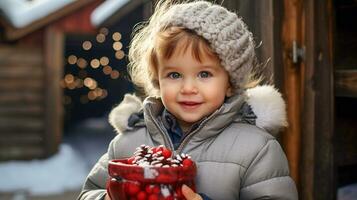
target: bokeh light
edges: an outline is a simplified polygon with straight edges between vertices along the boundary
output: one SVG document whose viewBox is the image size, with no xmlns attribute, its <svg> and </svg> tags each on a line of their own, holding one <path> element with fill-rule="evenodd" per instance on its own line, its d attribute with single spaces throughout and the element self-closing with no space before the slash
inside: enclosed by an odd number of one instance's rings
<svg viewBox="0 0 357 200">
<path fill-rule="evenodd" d="M 92 59 L 90 63 L 91 67 L 95 69 L 99 67 L 100 65 L 100 61 L 97 59 Z"/>
<path fill-rule="evenodd" d="M 123 51 L 121 49 L 119 52 L 118 50 L 115 54 L 115 57 L 119 60 L 123 59 L 125 55 Z"/>
<path fill-rule="evenodd" d="M 115 32 L 114 34 L 113 32 L 112 38 L 114 41 L 118 41 L 121 40 L 122 36 L 119 32 Z"/>
<path fill-rule="evenodd" d="M 109 58 L 105 56 L 104 56 L 100 58 L 100 64 L 103 66 L 105 66 L 109 64 Z"/>
<path fill-rule="evenodd" d="M 97 86 L 97 82 L 93 79 L 89 77 L 88 77 L 84 79 L 84 85 L 90 89 L 95 89 Z"/>
<path fill-rule="evenodd" d="M 64 79 L 66 84 L 68 84 L 74 82 L 74 76 L 72 74 L 69 74 L 65 75 Z"/>
<path fill-rule="evenodd" d="M 86 60 L 83 58 L 78 58 L 77 62 L 77 66 L 82 69 L 86 68 L 88 64 L 87 60 Z"/>
<path fill-rule="evenodd" d="M 106 75 L 110 75 L 112 71 L 112 67 L 108 66 L 105 66 L 103 69 L 103 73 Z"/>
<path fill-rule="evenodd" d="M 70 55 L 67 60 L 68 63 L 73 65 L 74 64 L 77 62 L 77 57 L 74 55 Z"/>
<path fill-rule="evenodd" d="M 99 43 L 101 43 L 105 42 L 106 38 L 106 37 L 103 33 L 99 33 L 96 37 L 96 41 Z"/>
<path fill-rule="evenodd" d="M 84 43 L 83 41 L 82 48 L 85 50 L 90 50 L 92 47 L 92 43 L 89 41 L 85 41 Z"/>
<path fill-rule="evenodd" d="M 117 51 L 121 50 L 123 46 L 121 42 L 114 42 L 113 44 L 113 48 L 116 52 Z"/>
<path fill-rule="evenodd" d="M 120 75 L 119 71 L 115 70 L 113 70 L 110 75 L 112 79 L 118 79 Z"/>
</svg>

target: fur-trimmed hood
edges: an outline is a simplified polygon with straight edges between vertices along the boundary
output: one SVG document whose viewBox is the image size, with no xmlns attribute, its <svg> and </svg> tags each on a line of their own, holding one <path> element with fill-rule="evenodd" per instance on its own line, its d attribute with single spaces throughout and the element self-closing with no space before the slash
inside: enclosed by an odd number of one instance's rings
<svg viewBox="0 0 357 200">
<path fill-rule="evenodd" d="M 261 128 L 274 135 L 282 128 L 287 126 L 286 107 L 285 103 L 280 93 L 273 86 L 269 85 L 262 85 L 264 86 L 259 86 L 246 90 L 243 94 L 245 101 L 251 108 L 253 112 L 256 117 L 255 121 L 255 125 Z M 141 111 L 143 108 L 143 104 L 141 100 L 134 95 L 130 94 L 126 94 L 122 102 L 117 106 L 113 109 L 109 115 L 109 122 L 116 130 L 119 133 L 132 129 L 128 124 L 130 116 Z"/>
</svg>

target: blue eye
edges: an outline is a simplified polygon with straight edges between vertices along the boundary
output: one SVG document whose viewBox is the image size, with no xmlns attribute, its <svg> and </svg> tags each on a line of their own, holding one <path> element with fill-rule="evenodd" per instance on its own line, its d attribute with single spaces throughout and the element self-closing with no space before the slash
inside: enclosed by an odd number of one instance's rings
<svg viewBox="0 0 357 200">
<path fill-rule="evenodd" d="M 181 75 L 177 72 L 170 72 L 167 76 L 172 79 L 177 79 L 181 77 Z"/>
<path fill-rule="evenodd" d="M 201 72 L 200 72 L 198 76 L 201 78 L 208 78 L 212 76 L 213 75 L 209 72 L 207 71 L 203 71 Z"/>
</svg>

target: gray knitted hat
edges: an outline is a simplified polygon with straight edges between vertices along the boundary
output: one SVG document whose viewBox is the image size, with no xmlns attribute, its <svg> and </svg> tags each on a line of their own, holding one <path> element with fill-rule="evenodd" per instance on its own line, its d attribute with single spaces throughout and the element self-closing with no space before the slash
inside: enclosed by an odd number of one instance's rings
<svg viewBox="0 0 357 200">
<path fill-rule="evenodd" d="M 211 48 L 217 53 L 221 61 L 222 66 L 227 70 L 230 77 L 230 81 L 236 92 L 241 92 L 242 88 L 249 80 L 254 63 L 256 61 L 255 50 L 255 44 L 253 40 L 252 34 L 247 28 L 246 24 L 234 13 L 229 11 L 222 6 L 213 4 L 205 1 L 195 1 L 193 2 L 173 5 L 162 19 L 161 23 L 162 27 L 175 26 L 179 26 L 187 28 L 194 31 L 199 35 L 206 39 L 210 44 Z"/>
</svg>

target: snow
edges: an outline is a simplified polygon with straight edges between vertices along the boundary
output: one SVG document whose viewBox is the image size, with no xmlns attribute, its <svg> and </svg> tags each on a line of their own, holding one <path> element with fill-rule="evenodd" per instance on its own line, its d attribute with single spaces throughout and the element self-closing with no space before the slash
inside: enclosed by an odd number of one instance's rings
<svg viewBox="0 0 357 200">
<path fill-rule="evenodd" d="M 110 142 L 116 134 L 108 122 L 107 117 L 100 118 L 91 118 L 84 120 L 69 130 L 64 134 L 63 142 L 60 146 L 58 153 L 47 159 L 26 161 L 14 161 L 0 162 L 0 195 L 2 192 L 6 193 L 13 192 L 21 198 L 21 195 L 40 196 L 55 195 L 60 194 L 66 191 L 77 191 L 81 189 L 86 177 L 91 169 L 97 161 L 106 151 Z"/>
<path fill-rule="evenodd" d="M 341 200 L 356 200 L 357 198 L 357 183 L 353 184 L 352 184 L 339 188 L 338 191 L 338 198 L 336 199 Z"/>
<path fill-rule="evenodd" d="M 0 11 L 2 11 L 13 26 L 17 28 L 22 28 L 30 24 L 35 21 L 45 17 L 50 14 L 54 12 L 75 1 L 76 0 L 36 0 L 32 1 L 24 0 L 0 0 Z"/>
<path fill-rule="evenodd" d="M 96 27 L 100 26 L 105 20 L 111 16 L 118 10 L 130 1 L 131 0 L 106 0 L 93 11 L 91 15 L 91 23 Z"/>
<path fill-rule="evenodd" d="M 1 176 L 0 183 L 0 192 L 19 191 L 26 191 L 31 195 L 37 195 L 37 196 L 53 194 L 59 194 L 68 190 L 76 190 L 80 189 L 88 173 L 88 168 L 85 162 L 78 153 L 68 144 L 62 144 L 58 153 L 48 159 L 44 160 L 20 161 L 11 161 L 3 163 L 0 163 L 0 172 Z"/>
</svg>

